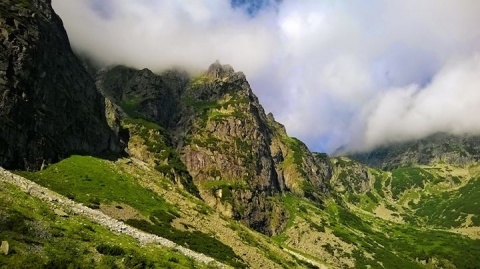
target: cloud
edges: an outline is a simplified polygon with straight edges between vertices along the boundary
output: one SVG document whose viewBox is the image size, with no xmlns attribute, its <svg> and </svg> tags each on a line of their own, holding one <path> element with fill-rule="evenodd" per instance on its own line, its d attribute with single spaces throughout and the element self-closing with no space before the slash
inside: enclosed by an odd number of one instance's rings
<svg viewBox="0 0 480 269">
<path fill-rule="evenodd" d="M 480 107 L 480 53 L 465 59 L 456 60 L 446 64 L 428 85 L 421 89 L 418 85 L 412 85 L 387 91 L 379 95 L 371 111 L 366 110 L 367 122 L 364 142 L 362 146 L 367 148 L 378 145 L 424 137 L 436 132 L 447 132 L 460 135 L 467 134 L 480 134 L 480 119 L 477 115 Z"/>
<path fill-rule="evenodd" d="M 161 1 L 145 0 L 136 1 L 126 0 L 79 0 L 77 1 L 53 1 L 54 8 L 61 15 L 74 48 L 81 53 L 85 53 L 106 64 L 125 64 L 140 68 L 148 68 L 157 71 L 174 66 L 180 66 L 195 70 L 204 69 L 217 59 L 234 64 L 239 68 L 253 73 L 266 66 L 275 52 L 276 37 L 271 32 L 267 23 L 263 23 L 268 15 L 263 13 L 254 21 L 240 10 L 232 9 L 227 1 L 219 0 L 204 1 L 168 0 Z"/>
<path fill-rule="evenodd" d="M 190 1 L 186 0 L 83 0 L 69 1 L 53 0 L 54 8 L 62 17 L 73 46 L 77 51 L 88 54 L 105 64 L 123 64 L 160 71 L 177 65 L 192 71 L 202 70 L 217 59 L 244 72 L 267 111 L 273 112 L 278 120 L 286 125 L 289 134 L 304 140 L 312 149 L 331 152 L 341 146 L 351 149 L 367 149 L 381 144 L 415 138 L 441 131 L 455 133 L 480 133 L 480 123 L 472 118 L 480 109 L 475 102 L 480 79 L 476 78 L 480 48 L 480 2 L 476 0 L 413 0 L 393 1 L 375 0 L 357 1 L 303 0 L 264 1 L 265 5 L 255 6 L 255 11 L 241 9 L 244 4 L 234 6 L 227 0 Z"/>
</svg>

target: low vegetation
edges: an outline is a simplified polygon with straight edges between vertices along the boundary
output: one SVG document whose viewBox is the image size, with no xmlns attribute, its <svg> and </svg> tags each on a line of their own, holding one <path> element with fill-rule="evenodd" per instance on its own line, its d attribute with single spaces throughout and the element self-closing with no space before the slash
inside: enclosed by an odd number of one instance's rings
<svg viewBox="0 0 480 269">
<path fill-rule="evenodd" d="M 174 211 L 157 210 L 150 217 L 150 222 L 144 220 L 128 219 L 126 223 L 139 229 L 171 240 L 179 244 L 187 247 L 193 250 L 207 255 L 220 261 L 230 265 L 236 268 L 245 268 L 246 266 L 243 262 L 240 257 L 236 255 L 232 248 L 226 245 L 214 237 L 214 235 L 210 235 L 197 231 L 184 231 L 174 228 L 171 224 L 174 219 L 179 215 Z"/>
<path fill-rule="evenodd" d="M 153 246 L 142 246 L 135 240 L 128 236 L 113 233 L 83 217 L 74 215 L 64 216 L 58 216 L 51 208 L 41 201 L 20 191 L 17 187 L 7 184 L 0 184 L 0 239 L 8 241 L 10 247 L 8 255 L 0 254 L 0 268 L 7 268 L 194 268 L 206 268 L 204 264 L 199 264 L 175 251 L 170 249 Z"/>
<path fill-rule="evenodd" d="M 455 227 L 460 227 L 464 223 L 469 226 L 480 226 L 480 200 L 478 199 L 480 191 L 480 179 L 473 179 L 464 186 L 454 191 L 422 196 L 422 198 L 419 203 L 413 206 L 415 210 L 415 215 L 424 218 L 428 224 L 448 228 Z M 471 220 L 470 218 L 471 223 L 465 223 L 468 215 L 472 215 Z"/>
<path fill-rule="evenodd" d="M 353 247 L 354 251 L 350 254 L 330 242 L 325 242 L 326 252 L 333 256 L 355 259 L 355 268 L 425 268 L 425 264 L 435 264 L 440 268 L 475 268 L 480 262 L 480 257 L 475 253 L 480 253 L 480 240 L 474 240 L 467 237 L 449 232 L 436 230 L 429 230 L 411 225 L 404 225 L 391 222 L 363 213 L 346 209 L 333 200 L 328 201 L 324 211 L 317 208 L 307 200 L 294 196 L 288 196 L 284 201 L 291 215 L 295 218 L 300 218 L 310 223 L 311 229 L 321 233 L 330 230 L 335 236 Z M 274 238 L 280 243 L 284 244 L 290 241 L 285 233 Z M 286 231 L 296 228 L 294 222 L 290 222 Z M 318 223 L 318 216 L 323 220 Z"/>
<path fill-rule="evenodd" d="M 121 170 L 111 162 L 109 161 L 89 156 L 79 156 L 75 155 L 63 160 L 60 162 L 50 166 L 46 170 L 35 172 L 19 172 L 17 173 L 39 184 L 55 191 L 75 201 L 88 205 L 110 204 L 114 202 L 128 204 L 147 216 L 152 212 L 159 209 L 171 209 L 172 205 L 168 204 L 162 197 L 150 190 L 146 189 L 141 185 L 129 174 Z"/>
<path fill-rule="evenodd" d="M 404 168 L 397 168 L 392 171 L 392 182 L 391 182 L 393 197 L 395 198 L 399 198 L 400 194 L 407 190 L 411 188 L 419 188 L 423 189 L 426 185 L 426 183 L 433 181 L 435 179 L 433 175 L 424 169 L 415 167 L 408 167 Z"/>
<path fill-rule="evenodd" d="M 135 136 L 139 137 L 142 145 L 146 146 L 146 150 L 152 155 L 151 160 L 145 160 L 148 161 L 153 161 L 155 169 L 171 180 L 179 179 L 183 187 L 190 193 L 195 196 L 199 197 L 199 193 L 185 165 L 180 158 L 178 152 L 174 149 L 170 140 L 165 130 L 156 124 L 142 119 L 125 119 L 122 123 L 123 128 L 128 129 L 131 137 Z M 138 145 L 128 145 L 134 147 Z"/>
</svg>

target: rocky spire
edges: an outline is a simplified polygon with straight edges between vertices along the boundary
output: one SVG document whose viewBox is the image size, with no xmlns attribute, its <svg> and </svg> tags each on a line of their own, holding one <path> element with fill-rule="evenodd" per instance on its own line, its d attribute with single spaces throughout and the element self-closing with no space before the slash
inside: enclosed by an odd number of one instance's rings
<svg viewBox="0 0 480 269">
<path fill-rule="evenodd" d="M 226 77 L 231 75 L 235 72 L 233 68 L 229 65 L 223 65 L 218 61 L 220 60 L 216 60 L 213 64 L 211 64 L 206 73 L 209 76 L 216 78 L 221 78 Z"/>
</svg>

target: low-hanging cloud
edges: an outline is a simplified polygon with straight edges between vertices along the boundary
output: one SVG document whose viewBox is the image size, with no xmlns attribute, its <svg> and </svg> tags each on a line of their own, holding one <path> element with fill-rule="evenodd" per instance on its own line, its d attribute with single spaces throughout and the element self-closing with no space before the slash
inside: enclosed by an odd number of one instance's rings
<svg viewBox="0 0 480 269">
<path fill-rule="evenodd" d="M 351 150 L 368 149 L 382 144 L 418 138 L 437 132 L 448 132 L 458 134 L 480 134 L 480 123 L 476 116 L 480 109 L 480 2 L 476 0 L 416 0 L 387 1 L 377 0 L 355 1 L 312 0 L 298 1 L 294 0 L 272 1 L 253 16 L 240 8 L 232 8 L 228 0 L 191 1 L 185 0 L 81 0 L 71 1 L 53 0 L 54 8 L 62 17 L 73 46 L 78 52 L 87 54 L 104 64 L 121 64 L 158 71 L 179 66 L 194 71 L 204 69 L 216 59 L 246 73 L 254 91 L 268 111 L 272 111 L 278 120 L 285 124 L 289 133 L 302 139 L 314 150 L 333 151 L 341 146 Z"/>
<path fill-rule="evenodd" d="M 459 59 L 446 64 L 433 79 L 431 83 L 421 89 L 418 85 L 412 85 L 402 88 L 393 89 L 380 94 L 371 110 L 366 109 L 365 113 L 367 121 L 363 146 L 368 148 L 373 146 L 423 137 L 436 132 L 447 132 L 459 135 L 480 134 L 480 117 L 477 116 L 480 108 L 480 53 L 466 59 Z"/>
<path fill-rule="evenodd" d="M 276 38 L 270 31 L 268 23 L 258 22 L 267 20 L 268 14 L 262 14 L 254 21 L 242 12 L 232 9 L 227 1 L 150 0 L 77 0 L 75 1 L 54 1 L 54 8 L 61 15 L 74 48 L 81 53 L 85 53 L 104 64 L 125 64 L 139 68 L 148 68 L 157 71 L 175 66 L 185 67 L 192 70 L 204 69 L 216 59 L 237 64 L 241 67 L 253 73 L 266 66 L 273 56 Z"/>
</svg>

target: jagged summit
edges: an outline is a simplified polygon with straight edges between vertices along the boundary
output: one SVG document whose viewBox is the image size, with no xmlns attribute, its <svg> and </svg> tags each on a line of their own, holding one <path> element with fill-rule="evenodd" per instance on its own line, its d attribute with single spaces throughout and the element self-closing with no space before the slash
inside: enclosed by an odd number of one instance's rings
<svg viewBox="0 0 480 269">
<path fill-rule="evenodd" d="M 206 74 L 212 77 L 217 78 L 221 78 L 229 76 L 235 73 L 233 67 L 227 64 L 226 65 L 222 65 L 219 60 L 217 60 L 212 64 L 211 64 L 206 72 Z"/>
</svg>

